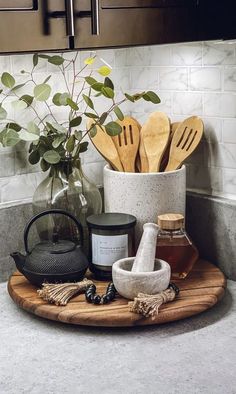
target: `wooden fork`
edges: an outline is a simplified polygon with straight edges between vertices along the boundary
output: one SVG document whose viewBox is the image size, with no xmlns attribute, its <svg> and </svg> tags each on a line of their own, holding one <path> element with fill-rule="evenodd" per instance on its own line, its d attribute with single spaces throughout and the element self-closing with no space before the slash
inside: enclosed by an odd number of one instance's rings
<svg viewBox="0 0 236 394">
<path fill-rule="evenodd" d="M 122 127 L 122 131 L 119 135 L 112 137 L 114 143 L 118 152 L 119 157 L 122 164 L 125 172 L 135 172 L 135 161 L 138 150 L 139 145 L 140 133 L 139 127 L 136 121 L 130 117 L 125 117 L 123 121 L 117 121 L 120 125 Z"/>
<path fill-rule="evenodd" d="M 188 118 L 181 123 L 180 124 L 175 132 L 171 143 L 169 159 L 165 172 L 169 171 L 173 171 L 179 168 L 185 159 L 195 150 L 199 143 L 202 137 L 203 133 L 203 129 L 204 129 L 202 120 L 198 116 L 193 116 Z"/>
</svg>

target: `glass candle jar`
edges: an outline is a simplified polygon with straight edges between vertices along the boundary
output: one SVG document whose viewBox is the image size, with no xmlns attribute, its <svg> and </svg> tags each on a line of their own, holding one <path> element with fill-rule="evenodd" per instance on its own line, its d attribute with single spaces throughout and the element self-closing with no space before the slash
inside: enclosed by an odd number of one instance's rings
<svg viewBox="0 0 236 394">
<path fill-rule="evenodd" d="M 107 280 L 111 280 L 112 276 L 112 266 L 115 261 L 127 257 L 131 257 L 135 255 L 134 230 L 136 222 L 136 218 L 131 215 L 120 213 L 103 213 L 98 215 L 92 215 L 87 218 L 87 222 L 89 230 L 89 255 L 90 269 L 94 274 L 97 279 Z"/>
</svg>

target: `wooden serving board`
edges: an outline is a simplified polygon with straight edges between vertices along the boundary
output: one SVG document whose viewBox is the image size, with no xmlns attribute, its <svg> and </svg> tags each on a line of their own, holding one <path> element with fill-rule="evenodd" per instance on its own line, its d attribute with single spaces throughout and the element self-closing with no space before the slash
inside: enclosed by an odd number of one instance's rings
<svg viewBox="0 0 236 394">
<path fill-rule="evenodd" d="M 95 305 L 87 303 L 83 294 L 76 296 L 65 306 L 55 306 L 44 301 L 38 296 L 36 287 L 32 285 L 18 272 L 14 273 L 9 280 L 8 285 L 8 290 L 11 297 L 20 307 L 34 314 L 47 319 L 73 324 L 90 326 L 119 327 L 145 325 L 160 324 L 186 318 L 204 311 L 216 304 L 222 297 L 224 293 L 226 285 L 226 280 L 224 274 L 215 265 L 203 260 L 199 260 L 195 265 L 194 269 L 186 279 L 173 281 L 180 287 L 179 296 L 173 301 L 161 306 L 158 316 L 153 320 L 129 311 L 128 300 L 118 295 L 114 301 L 105 305 Z M 97 281 L 93 280 L 97 287 L 97 293 L 101 294 L 105 293 L 107 282 Z M 86 276 L 92 279 L 91 274 Z"/>
</svg>

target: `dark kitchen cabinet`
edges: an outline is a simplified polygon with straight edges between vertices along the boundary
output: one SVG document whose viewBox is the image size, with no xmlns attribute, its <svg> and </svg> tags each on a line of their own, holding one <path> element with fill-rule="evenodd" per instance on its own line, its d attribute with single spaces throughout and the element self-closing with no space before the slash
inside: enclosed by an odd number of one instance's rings
<svg viewBox="0 0 236 394">
<path fill-rule="evenodd" d="M 229 39 L 236 38 L 236 20 L 235 0 L 224 0 L 224 2 L 215 0 L 16 0 L 0 0 L 0 53 L 48 51 L 57 50 L 83 49 L 171 43 L 215 39 Z"/>
<path fill-rule="evenodd" d="M 157 44 L 186 41 L 193 41 L 197 39 L 197 20 L 196 16 L 197 8 L 197 0 L 100 0 L 92 11 L 92 19 L 86 17 L 86 11 L 89 16 L 90 6 L 90 0 L 74 0 L 75 48 L 91 48 L 112 46 L 111 47 L 136 45 Z"/>
<path fill-rule="evenodd" d="M 35 0 L 0 0 L 0 53 L 15 52 L 37 51 L 69 49 L 68 38 L 66 35 L 66 25 L 65 18 L 61 18 L 49 17 L 50 13 L 55 10 L 60 14 L 64 14 L 65 10 L 64 0 Z"/>
</svg>

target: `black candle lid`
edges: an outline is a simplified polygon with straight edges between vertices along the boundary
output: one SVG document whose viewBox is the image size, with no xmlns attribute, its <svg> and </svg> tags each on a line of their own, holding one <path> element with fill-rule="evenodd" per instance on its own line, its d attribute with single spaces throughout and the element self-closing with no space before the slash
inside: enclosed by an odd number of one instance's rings
<svg viewBox="0 0 236 394">
<path fill-rule="evenodd" d="M 136 217 L 132 215 L 121 213 L 104 213 L 96 215 L 92 215 L 87 218 L 87 223 L 89 228 L 103 229 L 106 230 L 124 229 L 129 228 L 134 226 L 136 222 Z"/>
</svg>

